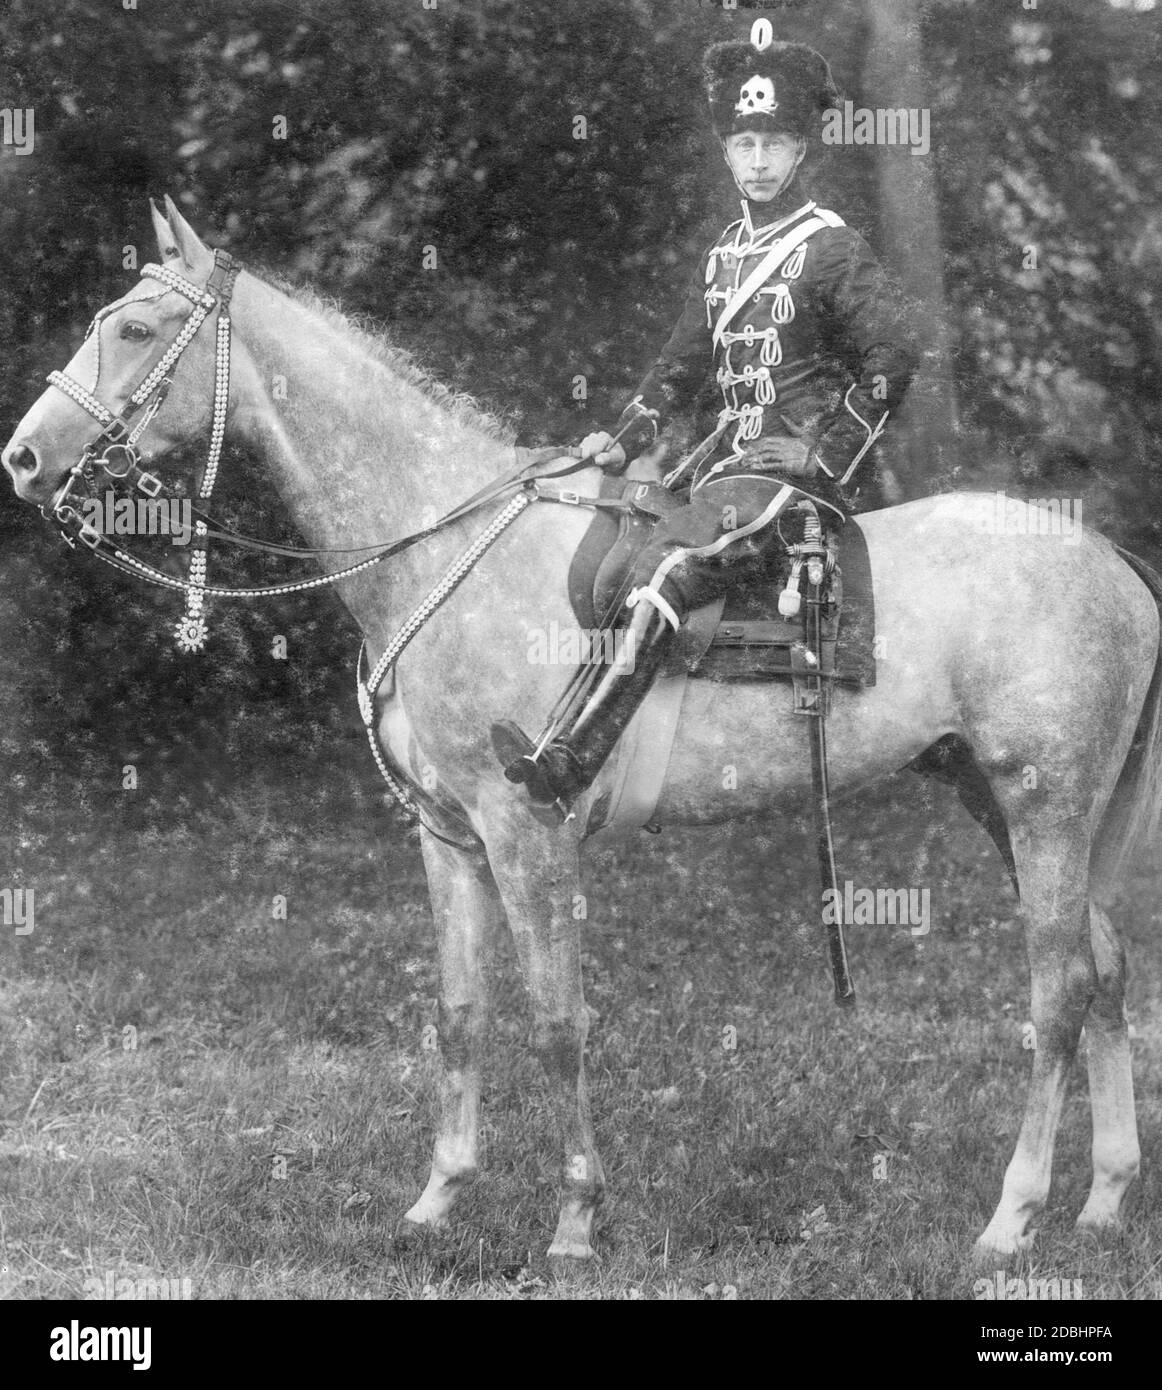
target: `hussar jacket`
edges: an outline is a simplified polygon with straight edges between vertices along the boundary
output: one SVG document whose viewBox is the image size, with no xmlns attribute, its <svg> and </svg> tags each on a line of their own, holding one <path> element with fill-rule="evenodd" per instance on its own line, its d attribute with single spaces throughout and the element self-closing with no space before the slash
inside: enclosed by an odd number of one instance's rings
<svg viewBox="0 0 1162 1390">
<path fill-rule="evenodd" d="M 902 301 L 863 238 L 834 213 L 808 200 L 771 224 L 756 228 L 744 202 L 742 219 L 732 223 L 703 254 L 678 323 L 623 414 L 628 457 L 633 457 L 653 439 L 656 429 L 641 410 L 658 411 L 657 429 L 676 413 L 689 414 L 712 376 L 720 394 L 720 440 L 699 469 L 699 477 L 763 468 L 761 441 L 773 435 L 799 434 L 813 442 L 820 483 L 833 485 L 842 497 L 858 489 L 860 467 L 899 406 L 918 363 Z"/>
</svg>

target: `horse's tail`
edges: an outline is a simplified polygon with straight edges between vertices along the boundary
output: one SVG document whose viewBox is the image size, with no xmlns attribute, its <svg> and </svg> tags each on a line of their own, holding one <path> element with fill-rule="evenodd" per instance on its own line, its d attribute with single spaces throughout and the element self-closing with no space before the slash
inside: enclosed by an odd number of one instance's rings
<svg viewBox="0 0 1162 1390">
<path fill-rule="evenodd" d="M 1162 646 L 1161 642 L 1135 735 L 1095 840 L 1091 864 L 1091 882 L 1099 899 L 1115 895 L 1136 852 L 1156 836 L 1162 816 Z M 1162 577 L 1150 565 L 1118 546 L 1118 553 L 1150 590 L 1162 616 Z"/>
</svg>

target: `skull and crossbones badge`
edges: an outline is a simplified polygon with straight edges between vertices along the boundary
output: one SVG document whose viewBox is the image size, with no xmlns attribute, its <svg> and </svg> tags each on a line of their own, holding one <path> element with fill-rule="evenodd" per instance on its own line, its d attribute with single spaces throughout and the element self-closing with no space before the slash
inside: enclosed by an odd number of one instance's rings
<svg viewBox="0 0 1162 1390">
<path fill-rule="evenodd" d="M 773 115 L 778 109 L 774 84 L 771 78 L 760 76 L 756 74 L 748 79 L 741 87 L 739 100 L 736 104 L 735 111 L 740 115 L 764 114 Z"/>
</svg>

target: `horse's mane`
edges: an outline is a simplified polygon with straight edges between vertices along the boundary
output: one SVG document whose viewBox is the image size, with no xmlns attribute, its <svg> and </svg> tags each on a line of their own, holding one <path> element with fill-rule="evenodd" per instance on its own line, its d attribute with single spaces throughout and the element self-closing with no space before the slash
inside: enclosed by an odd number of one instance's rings
<svg viewBox="0 0 1162 1390">
<path fill-rule="evenodd" d="M 458 422 L 478 430 L 493 439 L 508 444 L 514 442 L 515 430 L 504 419 L 483 409 L 472 396 L 444 385 L 419 364 L 411 352 L 388 341 L 384 329 L 369 316 L 351 314 L 344 311 L 336 300 L 319 294 L 310 287 L 293 283 L 280 274 L 261 271 L 261 278 L 276 289 L 321 318 L 332 328 L 354 342 L 365 354 L 437 404 Z"/>
</svg>

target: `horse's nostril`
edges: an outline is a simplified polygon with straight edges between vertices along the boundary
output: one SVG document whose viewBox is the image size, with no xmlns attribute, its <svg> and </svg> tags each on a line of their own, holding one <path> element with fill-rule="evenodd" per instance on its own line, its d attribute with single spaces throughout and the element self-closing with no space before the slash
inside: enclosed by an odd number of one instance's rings
<svg viewBox="0 0 1162 1390">
<path fill-rule="evenodd" d="M 36 454 L 30 447 L 22 444 L 15 444 L 5 451 L 3 457 L 3 462 L 6 468 L 15 476 L 22 474 L 30 476 L 35 475 L 39 466 Z"/>
</svg>

